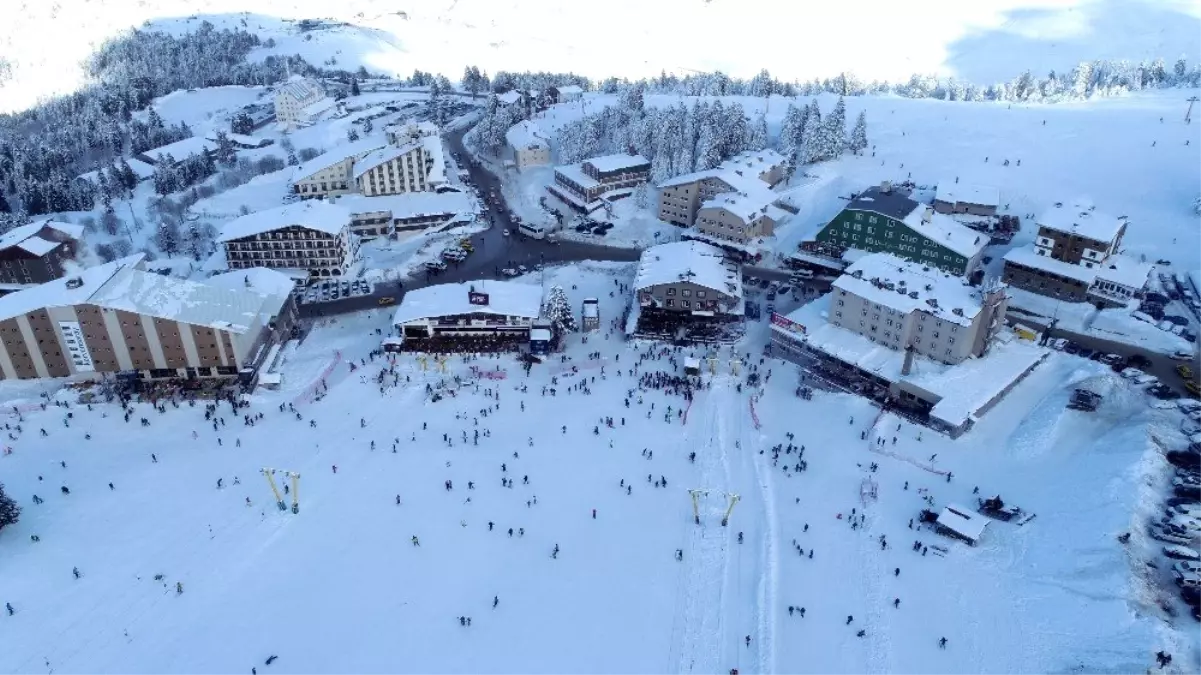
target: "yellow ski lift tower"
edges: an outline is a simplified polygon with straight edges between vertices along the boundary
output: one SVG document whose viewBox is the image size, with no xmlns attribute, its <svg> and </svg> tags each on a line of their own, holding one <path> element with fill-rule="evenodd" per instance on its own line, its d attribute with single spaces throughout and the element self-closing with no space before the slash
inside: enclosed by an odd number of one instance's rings
<svg viewBox="0 0 1201 675">
<path fill-rule="evenodd" d="M 691 496 L 694 513 L 694 522 L 696 525 L 700 525 L 699 512 L 699 500 L 700 498 L 708 495 L 708 490 L 690 489 L 689 492 Z"/>
<path fill-rule="evenodd" d="M 278 507 L 281 510 L 286 510 L 285 502 L 281 496 L 274 480 L 275 469 L 269 468 L 264 468 L 260 471 L 266 478 L 273 493 Z"/>
<path fill-rule="evenodd" d="M 729 506 L 722 519 L 721 523 L 723 527 L 728 525 L 728 521 L 734 507 L 741 497 L 737 494 L 731 493 L 726 493 L 726 496 L 729 500 Z"/>
<path fill-rule="evenodd" d="M 446 363 L 450 357 L 443 355 L 436 358 L 440 373 L 446 373 Z"/>
<path fill-rule="evenodd" d="M 421 370 L 424 372 L 428 369 L 428 358 L 423 355 L 417 357 L 417 360 L 421 367 Z"/>
<path fill-rule="evenodd" d="M 298 514 L 298 493 L 299 495 L 298 485 L 300 477 L 300 473 L 288 471 L 284 474 L 291 479 L 292 485 L 292 503 L 291 510 L 293 514 Z"/>
</svg>

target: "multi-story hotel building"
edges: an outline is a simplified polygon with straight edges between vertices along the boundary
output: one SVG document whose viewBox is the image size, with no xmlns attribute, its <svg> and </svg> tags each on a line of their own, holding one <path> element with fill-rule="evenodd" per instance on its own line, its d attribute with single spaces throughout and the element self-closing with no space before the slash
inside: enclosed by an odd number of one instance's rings
<svg viewBox="0 0 1201 675">
<path fill-rule="evenodd" d="M 356 258 L 359 242 L 350 232 L 351 216 L 346 209 L 321 201 L 309 200 L 246 215 L 227 223 L 217 241 L 225 248 L 227 266 L 232 270 L 260 267 L 279 269 L 304 270 L 312 277 L 337 277 L 346 273 Z"/>
</svg>

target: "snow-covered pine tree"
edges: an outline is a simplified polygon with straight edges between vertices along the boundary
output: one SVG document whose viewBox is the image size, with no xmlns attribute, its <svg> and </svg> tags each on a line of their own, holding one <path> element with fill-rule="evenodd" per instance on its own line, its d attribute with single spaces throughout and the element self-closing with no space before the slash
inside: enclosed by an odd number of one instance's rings
<svg viewBox="0 0 1201 675">
<path fill-rule="evenodd" d="M 350 81 L 350 95 L 356 97 L 361 95 L 360 86 L 357 77 L 352 77 Z"/>
<path fill-rule="evenodd" d="M 352 126 L 347 129 L 347 137 L 350 142 L 359 141 L 360 137 L 358 131 Z"/>
<path fill-rule="evenodd" d="M 13 498 L 8 495 L 5 490 L 3 484 L 0 484 L 0 531 L 6 526 L 12 525 L 18 522 L 21 511 L 20 507 Z"/>
<path fill-rule="evenodd" d="M 744 143 L 744 148 L 748 150 L 760 150 L 768 147 L 768 132 L 765 115 L 761 113 L 754 122 L 748 127 L 748 135 Z"/>
<path fill-rule="evenodd" d="M 556 336 L 560 337 L 567 333 L 577 331 L 578 327 L 567 295 L 562 286 L 554 285 L 550 290 L 545 304 L 544 311 L 545 318 L 550 321 Z"/>
<path fill-rule="evenodd" d="M 650 202 L 649 187 L 647 183 L 643 183 L 636 188 L 634 193 L 635 205 L 640 209 L 644 209 L 649 208 Z"/>
<path fill-rule="evenodd" d="M 848 147 L 853 154 L 861 154 L 869 145 L 867 137 L 865 112 L 861 110 L 858 115 L 848 143 Z"/>
<path fill-rule="evenodd" d="M 825 158 L 832 159 L 839 157 L 844 151 L 847 137 L 846 120 L 846 106 L 844 97 L 840 96 L 825 122 L 826 127 L 825 144 L 823 151 Z"/>
<path fill-rule="evenodd" d="M 796 140 L 799 135 L 799 128 L 801 124 L 801 114 L 799 109 L 791 103 L 789 103 L 782 121 L 779 136 L 777 140 L 776 147 L 783 156 L 790 156 L 795 152 Z"/>
<path fill-rule="evenodd" d="M 230 167 L 234 166 L 237 160 L 236 153 L 236 149 L 226 133 L 223 131 L 218 131 L 216 135 L 216 161 L 223 166 Z"/>
</svg>

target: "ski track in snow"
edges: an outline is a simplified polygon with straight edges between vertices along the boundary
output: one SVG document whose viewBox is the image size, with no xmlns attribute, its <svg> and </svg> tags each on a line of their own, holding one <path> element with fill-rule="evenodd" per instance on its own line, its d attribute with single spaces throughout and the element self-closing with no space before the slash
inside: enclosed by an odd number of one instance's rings
<svg viewBox="0 0 1201 675">
<path fill-rule="evenodd" d="M 759 573 L 756 609 L 757 613 L 756 630 L 757 634 L 751 645 L 756 661 L 757 670 L 761 673 L 773 673 L 775 669 L 775 658 L 778 575 L 777 536 L 779 532 L 773 483 L 765 465 L 766 456 L 757 455 L 757 449 L 762 445 L 758 431 L 749 429 L 744 417 L 740 417 L 740 456 L 744 466 L 750 463 L 757 489 L 750 495 L 760 500 L 762 537 L 757 566 Z"/>
<path fill-rule="evenodd" d="M 703 398 L 697 418 L 705 423 L 691 425 L 684 437 L 685 446 L 697 448 L 698 482 L 696 489 L 708 490 L 709 494 L 698 502 L 702 525 L 689 522 L 690 534 L 682 576 L 682 590 L 677 598 L 676 624 L 680 627 L 673 639 L 673 666 L 676 673 L 719 673 L 722 660 L 723 605 L 726 571 L 728 564 L 728 530 L 719 525 L 724 506 L 721 494 L 725 492 L 728 473 L 724 465 L 725 451 L 718 435 L 721 429 L 722 406 L 718 400 L 724 385 L 715 385 L 711 390 L 697 393 L 696 398 Z"/>
</svg>

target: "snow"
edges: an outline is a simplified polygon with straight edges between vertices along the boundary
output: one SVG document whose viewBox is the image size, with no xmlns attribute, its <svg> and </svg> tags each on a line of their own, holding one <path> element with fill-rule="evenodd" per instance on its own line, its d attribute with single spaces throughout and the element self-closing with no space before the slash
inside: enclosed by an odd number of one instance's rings
<svg viewBox="0 0 1201 675">
<path fill-rule="evenodd" d="M 411 152 L 422 145 L 418 142 L 413 142 L 398 146 L 390 145 L 383 147 L 368 154 L 355 162 L 353 170 L 353 178 L 356 180 L 375 167 Z"/>
<path fill-rule="evenodd" d="M 1108 280 L 1126 287 L 1140 290 L 1146 286 L 1150 275 L 1154 268 L 1154 264 L 1141 262 L 1127 255 L 1117 254 L 1109 257 L 1096 268 L 1096 275 L 1098 279 Z"/>
<path fill-rule="evenodd" d="M 500 94 L 496 97 L 500 103 L 507 105 L 511 105 L 516 103 L 522 99 L 521 94 L 516 90 L 511 90 Z"/>
<path fill-rule="evenodd" d="M 932 241 L 949 249 L 970 260 L 988 245 L 989 240 L 987 236 L 960 224 L 950 216 L 932 211 L 929 206 L 921 205 L 902 220 L 909 227 Z"/>
<path fill-rule="evenodd" d="M 946 506 L 938 516 L 938 524 L 949 529 L 974 542 L 979 541 L 988 524 L 988 518 L 958 504 L 952 503 Z"/>
<path fill-rule="evenodd" d="M 1022 266 L 1055 274 L 1059 276 L 1079 281 L 1085 284 L 1091 284 L 1095 278 L 1098 270 L 1054 259 L 1045 255 L 1039 255 L 1029 248 L 1013 248 L 1004 257 L 1005 261 L 1014 263 Z"/>
<path fill-rule="evenodd" d="M 200 326 L 207 326 L 243 333 L 259 322 L 265 298 L 259 294 L 242 289 L 235 290 L 176 278 L 125 266 L 120 269 L 92 295 L 87 298 L 88 303 L 115 310 L 120 310 Z"/>
<path fill-rule="evenodd" d="M 306 200 L 271 209 L 248 214 L 240 217 L 226 224 L 217 241 L 224 242 L 270 231 L 291 225 L 297 225 L 332 235 L 336 235 L 349 225 L 350 215 L 346 209 L 318 200 Z"/>
<path fill-rule="evenodd" d="M 249 291 L 265 297 L 269 304 L 263 307 L 262 311 L 271 316 L 276 316 L 287 298 L 297 286 L 295 280 L 289 275 L 277 270 L 263 267 L 254 267 L 248 269 L 231 271 L 209 277 L 204 283 L 215 288 L 243 292 Z"/>
<path fill-rule="evenodd" d="M 420 142 L 427 156 L 433 160 L 428 170 L 426 177 L 427 183 L 431 185 L 440 185 L 448 182 L 445 156 L 441 138 L 437 136 L 423 136 Z"/>
<path fill-rule="evenodd" d="M 967 204 L 985 206 L 1000 207 L 1000 201 L 999 192 L 996 187 L 955 182 L 944 178 L 937 183 L 936 201 L 952 204 Z"/>
<path fill-rule="evenodd" d="M 84 269 L 80 274 L 57 279 L 14 293 L 0 297 L 0 320 L 12 319 L 32 311 L 49 307 L 66 307 L 84 302 L 119 271 L 125 268 L 133 268 L 141 263 L 143 256 L 138 254 L 97 266 Z M 69 287 L 68 283 L 74 279 L 82 280 L 82 284 L 74 288 Z"/>
<path fill-rule="evenodd" d="M 584 163 L 591 164 L 600 174 L 640 168 L 649 166 L 650 161 L 640 155 L 620 154 L 612 154 L 588 159 Z"/>
<path fill-rule="evenodd" d="M 584 90 L 577 85 L 565 85 L 557 87 L 560 95 L 568 95 L 583 94 Z"/>
<path fill-rule="evenodd" d="M 1129 344 L 1163 354 L 1171 354 L 1180 349 L 1192 351 L 1193 346 L 1181 337 L 1169 332 L 1159 330 L 1155 325 L 1138 320 L 1131 313 L 1138 308 L 1135 302 L 1129 306 L 1100 310 L 1088 303 L 1063 302 L 1053 298 L 1035 294 L 1018 288 L 1011 287 L 1006 290 L 1010 297 L 1008 316 L 1045 326 L 1054 318 L 1058 327 L 1064 330 Z"/>
<path fill-rule="evenodd" d="M 945 273 L 933 268 L 924 271 L 922 264 L 907 261 L 886 253 L 872 253 L 859 258 L 833 283 L 833 287 L 907 314 L 914 311 L 923 311 L 943 320 L 969 327 L 980 308 L 980 301 L 975 290 L 964 278 Z M 895 283 L 898 290 L 891 290 L 875 284 L 876 279 L 882 284 Z M 931 306 L 927 300 L 936 300 L 937 306 Z M 952 313 L 953 308 L 961 310 L 961 314 Z M 853 276 L 857 271 L 861 277 Z"/>
<path fill-rule="evenodd" d="M 236 144 L 251 146 L 258 146 L 266 140 L 246 135 L 226 132 L 226 137 L 231 141 Z M 218 136 L 216 132 L 211 132 L 205 135 L 206 140 L 216 143 Z"/>
<path fill-rule="evenodd" d="M 312 175 L 330 166 L 338 163 L 348 158 L 367 154 L 377 150 L 386 148 L 388 142 L 381 137 L 359 139 L 358 141 L 344 143 L 296 167 L 293 173 L 293 180 L 299 180 Z"/>
<path fill-rule="evenodd" d="M 529 120 L 523 120 L 508 129 L 506 133 L 506 140 L 511 147 L 519 149 L 538 147 L 549 147 L 549 142 L 546 136 L 536 123 Z"/>
<path fill-rule="evenodd" d="M 764 185 L 757 187 L 748 185 L 743 189 L 736 192 L 728 192 L 720 193 L 702 203 L 701 208 L 722 208 L 728 210 L 746 223 L 750 223 L 763 215 L 779 215 L 767 213 L 778 196 Z"/>
<path fill-rule="evenodd" d="M 61 242 L 49 241 L 40 237 L 33 236 L 21 241 L 17 246 L 35 256 L 44 256 L 62 244 Z"/>
<path fill-rule="evenodd" d="M 554 171 L 584 189 L 592 188 L 600 185 L 600 182 L 583 172 L 581 163 L 555 166 Z"/>
<path fill-rule="evenodd" d="M 480 313 L 529 318 L 538 318 L 542 303 L 542 290 L 540 286 L 520 281 L 501 281 L 487 280 L 429 286 L 407 292 L 393 316 L 392 324 L 398 326 L 414 321 L 440 317 L 476 313 Z M 488 305 L 477 305 L 469 302 L 470 292 L 488 294 Z"/>
<path fill-rule="evenodd" d="M 169 154 L 178 162 L 183 160 L 192 154 L 200 154 L 207 151 L 216 151 L 216 144 L 206 139 L 202 136 L 194 136 L 146 151 L 144 155 L 157 163 L 162 163 Z"/>
<path fill-rule="evenodd" d="M 641 257 L 633 289 L 638 291 L 649 287 L 686 281 L 720 292 L 738 299 L 742 298 L 742 282 L 737 265 L 726 262 L 724 253 L 716 247 L 696 241 L 681 241 L 657 245 L 645 250 Z"/>
<path fill-rule="evenodd" d="M 1054 206 L 1040 213 L 1036 221 L 1038 225 L 1061 233 L 1072 234 L 1108 244 L 1113 241 L 1126 221 L 1125 217 L 1118 217 L 1096 210 L 1093 204 L 1085 200 L 1077 200 L 1060 206 Z"/>
</svg>

